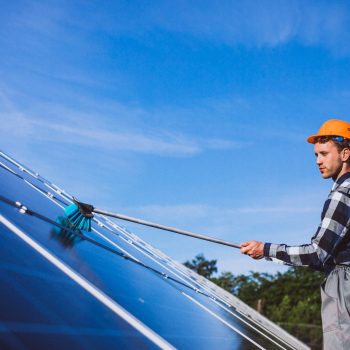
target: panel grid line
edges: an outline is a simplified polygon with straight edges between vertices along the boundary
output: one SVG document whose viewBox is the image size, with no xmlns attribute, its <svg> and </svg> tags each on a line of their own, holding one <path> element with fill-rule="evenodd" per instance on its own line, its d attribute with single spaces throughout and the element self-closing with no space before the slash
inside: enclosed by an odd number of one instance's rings
<svg viewBox="0 0 350 350">
<path fill-rule="evenodd" d="M 0 214 L 0 222 L 10 230 L 46 259 L 69 277 L 94 297 L 138 331 L 161 349 L 171 350 L 176 348 L 139 320 L 120 305 L 75 271 L 64 263 L 51 253 L 39 244 L 18 228 L 3 216 Z"/>
</svg>

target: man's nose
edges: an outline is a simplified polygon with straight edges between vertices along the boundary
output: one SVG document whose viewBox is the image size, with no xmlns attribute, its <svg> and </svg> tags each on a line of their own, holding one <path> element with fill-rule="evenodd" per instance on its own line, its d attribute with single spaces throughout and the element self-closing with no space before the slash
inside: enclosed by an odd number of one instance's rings
<svg viewBox="0 0 350 350">
<path fill-rule="evenodd" d="M 316 159 L 317 166 L 318 165 L 322 164 L 322 158 L 318 156 Z"/>
</svg>

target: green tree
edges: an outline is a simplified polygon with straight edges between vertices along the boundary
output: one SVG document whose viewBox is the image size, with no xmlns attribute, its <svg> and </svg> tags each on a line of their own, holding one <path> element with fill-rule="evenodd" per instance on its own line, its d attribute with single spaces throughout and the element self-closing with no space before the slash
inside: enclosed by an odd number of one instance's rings
<svg viewBox="0 0 350 350">
<path fill-rule="evenodd" d="M 251 271 L 248 275 L 239 275 L 235 276 L 230 272 L 224 272 L 213 278 L 213 274 L 217 272 L 217 260 L 206 260 L 203 254 L 199 254 L 190 262 L 184 264 L 231 293 L 235 295 L 243 301 L 260 312 L 272 321 L 278 324 L 292 334 L 309 345 L 313 349 L 321 349 L 322 341 L 322 334 L 320 310 L 321 304 L 319 287 L 324 277 L 321 273 L 317 272 L 305 267 L 301 268 L 290 268 L 284 273 L 279 272 L 274 275 L 264 273 L 260 273 Z"/>
<path fill-rule="evenodd" d="M 183 264 L 187 267 L 195 271 L 199 274 L 209 279 L 213 274 L 217 272 L 217 266 L 216 268 L 217 260 L 206 260 L 203 254 L 199 254 L 190 262 L 191 261 L 187 261 Z"/>
<path fill-rule="evenodd" d="M 232 293 L 233 289 L 235 285 L 234 281 L 234 277 L 232 273 L 230 272 L 222 272 L 220 276 L 218 277 L 216 277 L 210 278 L 211 281 L 219 286 L 224 289 L 231 293 Z"/>
</svg>

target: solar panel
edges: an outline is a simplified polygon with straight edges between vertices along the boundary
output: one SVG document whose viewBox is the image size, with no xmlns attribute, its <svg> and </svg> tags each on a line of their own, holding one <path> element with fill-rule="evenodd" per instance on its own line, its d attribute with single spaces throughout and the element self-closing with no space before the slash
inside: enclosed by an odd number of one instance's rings
<svg viewBox="0 0 350 350">
<path fill-rule="evenodd" d="M 147 349 L 159 348 L 166 349 L 219 349 L 308 349 L 308 347 L 235 297 L 164 254 L 112 220 L 100 215 L 94 215 L 91 232 L 72 233 L 62 225 L 63 208 L 72 202 L 72 196 L 54 184 L 19 163 L 4 153 L 0 152 L 1 191 L 0 196 L 0 349 L 7 349 L 107 349 L 114 348 Z"/>
</svg>

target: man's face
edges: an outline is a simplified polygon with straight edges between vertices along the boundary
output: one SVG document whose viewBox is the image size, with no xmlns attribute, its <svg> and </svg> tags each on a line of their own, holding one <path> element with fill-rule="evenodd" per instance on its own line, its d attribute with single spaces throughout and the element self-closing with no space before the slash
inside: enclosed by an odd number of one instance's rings
<svg viewBox="0 0 350 350">
<path fill-rule="evenodd" d="M 343 162 L 341 156 L 341 155 L 336 146 L 331 140 L 325 143 L 315 143 L 314 148 L 316 158 L 316 162 L 318 166 L 321 173 L 321 176 L 325 179 L 331 178 L 336 179 L 341 171 L 343 166 Z"/>
</svg>

